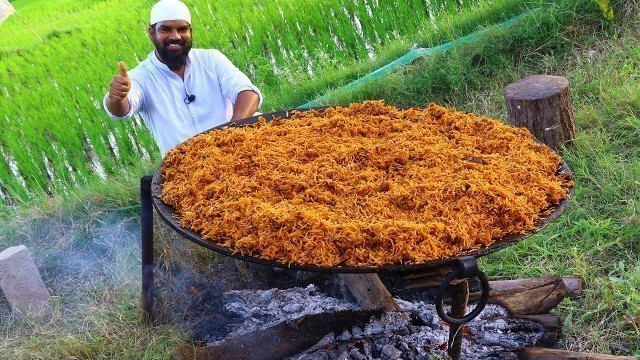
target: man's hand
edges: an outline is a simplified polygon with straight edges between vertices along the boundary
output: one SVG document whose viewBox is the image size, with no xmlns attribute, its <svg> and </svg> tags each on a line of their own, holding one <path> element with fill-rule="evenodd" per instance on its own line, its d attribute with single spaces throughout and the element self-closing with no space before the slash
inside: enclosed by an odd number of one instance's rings
<svg viewBox="0 0 640 360">
<path fill-rule="evenodd" d="M 110 99 L 116 102 L 123 102 L 129 92 L 131 87 L 129 78 L 124 62 L 120 61 L 118 64 L 120 75 L 114 76 L 110 84 L 109 95 Z"/>
<path fill-rule="evenodd" d="M 124 62 L 120 61 L 118 64 L 120 75 L 115 75 L 110 83 L 109 94 L 109 98 L 107 102 L 107 107 L 111 113 L 117 116 L 123 116 L 129 112 L 129 103 L 127 100 L 127 96 L 131 88 L 131 84 Z"/>
</svg>

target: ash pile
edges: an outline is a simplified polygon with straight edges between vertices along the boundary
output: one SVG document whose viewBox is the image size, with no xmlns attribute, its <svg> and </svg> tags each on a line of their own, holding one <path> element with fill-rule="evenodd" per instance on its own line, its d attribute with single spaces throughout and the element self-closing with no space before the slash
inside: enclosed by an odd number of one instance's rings
<svg viewBox="0 0 640 360">
<path fill-rule="evenodd" d="M 448 325 L 437 316 L 434 304 L 421 301 L 407 301 L 395 298 L 401 312 L 364 311 L 350 301 L 333 298 L 320 292 L 316 286 L 310 285 L 304 288 L 229 291 L 224 294 L 224 308 L 235 315 L 237 322 L 231 332 L 224 337 L 212 337 L 206 340 L 212 352 L 226 352 L 235 347 L 240 351 L 247 351 L 247 346 L 260 352 L 251 358 L 279 358 L 303 360 L 321 360 L 338 359 L 342 360 L 387 359 L 436 359 L 445 358 L 449 333 Z M 545 328 L 538 323 L 522 319 L 513 319 L 505 309 L 496 305 L 488 305 L 477 318 L 464 326 L 461 359 L 504 359 L 515 358 L 514 351 L 538 343 L 545 335 Z"/>
</svg>

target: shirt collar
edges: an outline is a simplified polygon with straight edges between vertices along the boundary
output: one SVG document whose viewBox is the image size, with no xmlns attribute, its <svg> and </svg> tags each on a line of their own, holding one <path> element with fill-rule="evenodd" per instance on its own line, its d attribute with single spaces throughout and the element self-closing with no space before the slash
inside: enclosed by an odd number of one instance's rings
<svg viewBox="0 0 640 360">
<path fill-rule="evenodd" d="M 165 72 L 169 75 L 174 74 L 172 75 L 178 76 L 174 72 L 169 69 L 167 65 L 160 61 L 156 55 L 155 50 L 148 55 L 148 57 L 152 64 L 158 69 Z M 184 76 L 185 78 L 190 75 L 191 69 L 191 61 L 192 51 L 190 51 L 187 58 Z"/>
</svg>

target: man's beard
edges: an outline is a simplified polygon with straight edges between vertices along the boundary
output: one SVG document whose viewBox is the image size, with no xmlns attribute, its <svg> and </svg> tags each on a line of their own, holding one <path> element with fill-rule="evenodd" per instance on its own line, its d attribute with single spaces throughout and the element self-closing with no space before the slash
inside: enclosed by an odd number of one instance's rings
<svg viewBox="0 0 640 360">
<path fill-rule="evenodd" d="M 185 65 L 188 54 L 192 46 L 192 41 L 185 42 L 184 40 L 167 40 L 162 44 L 159 43 L 154 35 L 153 40 L 156 50 L 162 61 L 170 69 L 174 71 L 181 69 Z M 179 44 L 184 47 L 179 51 L 172 51 L 167 47 L 171 44 Z"/>
</svg>

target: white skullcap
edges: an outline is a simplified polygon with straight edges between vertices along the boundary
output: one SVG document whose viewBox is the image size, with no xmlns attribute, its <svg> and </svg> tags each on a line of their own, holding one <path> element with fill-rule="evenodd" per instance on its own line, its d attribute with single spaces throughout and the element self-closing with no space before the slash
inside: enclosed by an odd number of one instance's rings
<svg viewBox="0 0 640 360">
<path fill-rule="evenodd" d="M 150 24 L 152 25 L 157 23 L 161 21 L 176 20 L 184 20 L 191 24 L 191 16 L 189 10 L 185 4 L 178 0 L 161 0 L 155 4 L 151 10 L 150 19 Z"/>
</svg>

